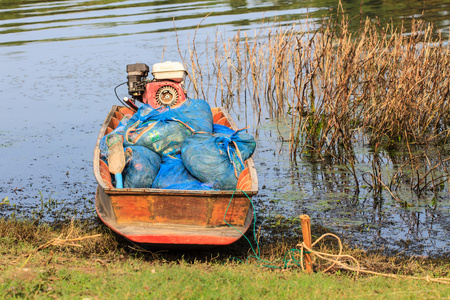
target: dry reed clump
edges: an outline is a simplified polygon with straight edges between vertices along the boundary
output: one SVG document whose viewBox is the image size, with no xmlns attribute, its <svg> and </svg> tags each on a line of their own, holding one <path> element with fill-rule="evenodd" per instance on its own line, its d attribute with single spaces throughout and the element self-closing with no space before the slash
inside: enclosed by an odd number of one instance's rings
<svg viewBox="0 0 450 300">
<path fill-rule="evenodd" d="M 73 254 L 87 256 L 106 255 L 112 253 L 118 249 L 118 243 L 114 238 L 112 234 L 108 234 L 103 227 L 93 229 L 91 225 L 76 221 L 72 221 L 66 224 L 60 224 L 57 230 L 46 224 L 39 224 L 36 222 L 28 220 L 14 219 L 9 219 L 0 219 L 0 235 L 4 248 L 5 253 L 16 253 L 17 244 L 26 245 L 26 247 L 20 248 L 19 251 L 29 251 L 28 249 L 33 248 L 32 252 L 26 255 L 30 256 L 38 251 L 48 248 L 52 250 L 67 254 L 71 253 Z"/>
<path fill-rule="evenodd" d="M 6 244 L 6 241 L 19 241 L 34 244 L 38 244 L 44 241 L 50 237 L 49 233 L 50 231 L 48 226 L 44 225 L 37 226 L 37 222 L 16 219 L 12 218 L 8 219 L 0 218 L 0 237 Z"/>
<path fill-rule="evenodd" d="M 204 52 L 198 52 L 194 38 L 185 59 L 180 51 L 185 64 L 191 69 L 190 76 L 195 95 L 208 98 L 210 87 L 215 86 L 214 103 L 230 108 L 244 104 L 246 109 L 251 104 L 255 118 L 265 114 L 275 118 L 284 118 L 290 129 L 290 137 L 284 137 L 291 142 L 292 155 L 301 154 L 305 147 L 325 153 L 350 153 L 355 140 L 369 141 L 370 145 L 391 147 L 400 141 L 422 144 L 446 142 L 450 132 L 450 80 L 450 49 L 441 36 L 434 34 L 433 25 L 413 20 L 411 32 L 407 33 L 404 27 L 394 28 L 388 24 L 384 27 L 367 19 L 356 32 L 349 32 L 347 16 L 338 14 L 338 18 L 328 18 L 318 28 L 307 20 L 303 25 L 295 24 L 290 27 L 275 25 L 264 26 L 251 37 L 239 30 L 233 38 L 225 39 L 217 32 L 212 52 L 206 47 Z"/>
</svg>

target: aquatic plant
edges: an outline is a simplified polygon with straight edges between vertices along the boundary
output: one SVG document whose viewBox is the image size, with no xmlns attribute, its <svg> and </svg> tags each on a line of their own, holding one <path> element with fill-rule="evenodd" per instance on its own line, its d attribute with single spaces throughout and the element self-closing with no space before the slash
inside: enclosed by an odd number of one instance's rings
<svg viewBox="0 0 450 300">
<path fill-rule="evenodd" d="M 290 27 L 272 24 L 262 27 L 252 38 L 238 31 L 234 37 L 227 40 L 221 40 L 218 32 L 214 44 L 214 53 L 199 53 L 194 45 L 189 51 L 190 60 L 185 60 L 191 69 L 195 96 L 205 96 L 209 94 L 205 87 L 217 86 L 214 102 L 229 106 L 241 104 L 243 91 L 249 97 L 256 115 L 264 114 L 264 107 L 271 117 L 284 117 L 291 130 L 290 138 L 293 152 L 306 146 L 319 150 L 336 150 L 338 146 L 350 144 L 358 132 L 365 133 L 356 137 L 368 139 L 371 145 L 395 146 L 397 142 L 406 141 L 416 143 L 445 142 L 449 134 L 449 77 L 450 51 L 439 34 L 435 35 L 432 24 L 412 20 L 412 32 L 407 34 L 404 27 L 394 28 L 389 24 L 382 26 L 367 19 L 357 32 L 349 32 L 346 15 L 341 15 L 339 19 L 334 18 L 324 19 L 319 28 L 308 21 L 304 24 L 294 24 Z M 215 55 L 211 60 L 212 71 L 198 64 L 200 54 L 204 59 L 209 55 Z"/>
<path fill-rule="evenodd" d="M 315 151 L 320 155 L 332 156 L 347 168 L 353 175 L 358 189 L 358 178 L 355 168 L 356 160 L 353 149 L 356 143 L 365 144 L 377 149 L 398 149 L 415 145 L 441 145 L 447 143 L 450 131 L 450 52 L 447 41 L 434 29 L 433 24 L 412 20 L 411 26 L 395 27 L 391 24 L 380 24 L 378 20 L 361 19 L 359 29 L 350 32 L 348 18 L 342 8 L 334 15 L 330 15 L 319 23 L 309 20 L 289 25 L 282 23 L 263 24 L 252 36 L 247 32 L 238 31 L 233 37 L 226 39 L 217 31 L 214 41 L 201 52 L 196 44 L 194 36 L 186 54 L 180 53 L 186 66 L 190 69 L 190 78 L 195 97 L 204 97 L 231 110 L 243 107 L 246 111 L 251 107 L 254 122 L 258 123 L 264 117 L 282 119 L 289 128 L 289 136 L 281 136 L 283 140 L 290 142 L 291 155 L 293 159 L 308 151 Z M 386 187 L 377 174 L 375 161 L 372 186 L 378 191 Z M 209 90 L 212 86 L 217 87 L 212 96 Z M 442 182 L 449 176 L 445 172 Z"/>
</svg>

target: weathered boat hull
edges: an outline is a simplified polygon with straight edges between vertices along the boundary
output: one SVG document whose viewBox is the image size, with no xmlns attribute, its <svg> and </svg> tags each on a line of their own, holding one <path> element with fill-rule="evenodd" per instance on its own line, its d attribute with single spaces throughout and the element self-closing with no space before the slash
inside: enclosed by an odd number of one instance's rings
<svg viewBox="0 0 450 300">
<path fill-rule="evenodd" d="M 108 115 L 100 131 L 94 154 L 94 173 L 98 183 L 95 204 L 98 216 L 107 226 L 120 235 L 136 243 L 158 246 L 212 246 L 229 245 L 240 239 L 249 228 L 253 219 L 253 209 L 251 203 L 251 197 L 257 193 L 258 187 L 256 171 L 251 157 L 245 162 L 246 168 L 240 175 L 237 186 L 235 191 L 202 191 L 151 189 L 134 188 L 130 189 L 117 189 L 113 187 L 108 167 L 100 158 L 99 144 L 102 137 L 112 131 L 117 126 L 124 115 L 134 113 L 129 108 L 114 106 Z M 213 108 L 214 123 L 228 126 L 236 130 L 236 126 L 227 113 L 220 108 Z"/>
</svg>

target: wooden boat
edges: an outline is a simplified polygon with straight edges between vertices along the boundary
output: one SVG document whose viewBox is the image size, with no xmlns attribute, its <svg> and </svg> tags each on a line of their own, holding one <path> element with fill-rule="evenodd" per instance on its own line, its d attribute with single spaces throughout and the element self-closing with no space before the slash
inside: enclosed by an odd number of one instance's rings
<svg viewBox="0 0 450 300">
<path fill-rule="evenodd" d="M 239 177 L 236 191 L 200 191 L 132 188 L 118 189 L 113 187 L 111 175 L 106 164 L 100 158 L 100 150 L 99 146 L 101 138 L 117 127 L 124 115 L 131 115 L 135 112 L 123 106 L 113 106 L 101 128 L 95 148 L 93 161 L 94 173 L 98 184 L 95 204 L 98 216 L 107 226 L 120 235 L 136 243 L 165 248 L 196 246 L 215 246 L 233 244 L 249 229 L 253 219 L 253 208 L 249 199 L 258 192 L 257 176 L 252 157 L 245 162 L 246 167 Z M 225 125 L 236 131 L 237 127 L 227 112 L 220 108 L 212 108 L 214 123 Z"/>
</svg>

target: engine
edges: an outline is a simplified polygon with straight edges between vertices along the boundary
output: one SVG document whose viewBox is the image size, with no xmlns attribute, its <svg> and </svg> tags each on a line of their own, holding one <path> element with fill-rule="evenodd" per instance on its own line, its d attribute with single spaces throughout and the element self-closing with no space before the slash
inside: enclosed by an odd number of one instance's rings
<svg viewBox="0 0 450 300">
<path fill-rule="evenodd" d="M 153 80 L 149 80 L 146 78 L 150 68 L 145 64 L 140 63 L 138 64 L 127 65 L 128 81 L 128 91 L 133 99 L 150 105 L 154 108 L 158 108 L 162 106 L 174 106 L 183 102 L 186 100 L 186 92 L 184 88 L 184 82 L 187 72 L 181 63 L 177 62 L 168 62 L 154 64 L 152 70 Z"/>
</svg>

